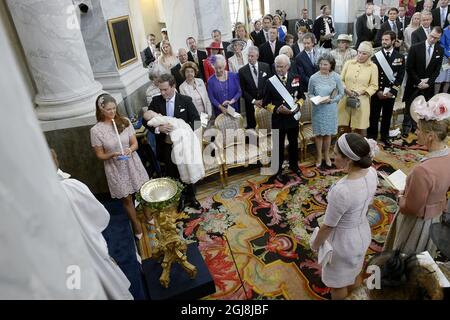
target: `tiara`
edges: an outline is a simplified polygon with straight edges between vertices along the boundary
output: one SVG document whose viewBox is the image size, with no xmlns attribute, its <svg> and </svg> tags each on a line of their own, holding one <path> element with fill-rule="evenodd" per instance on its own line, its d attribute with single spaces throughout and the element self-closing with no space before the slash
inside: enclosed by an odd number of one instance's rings
<svg viewBox="0 0 450 320">
<path fill-rule="evenodd" d="M 98 104 L 99 108 L 103 109 L 104 107 L 104 96 L 101 96 L 99 99 Z"/>
</svg>

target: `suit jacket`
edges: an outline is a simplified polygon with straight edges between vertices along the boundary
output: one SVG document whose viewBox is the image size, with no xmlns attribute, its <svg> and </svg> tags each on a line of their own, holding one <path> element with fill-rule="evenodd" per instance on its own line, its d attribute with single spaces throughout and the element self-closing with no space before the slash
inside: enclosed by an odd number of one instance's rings
<svg viewBox="0 0 450 320">
<path fill-rule="evenodd" d="M 227 49 L 230 44 L 230 42 L 223 41 L 222 44 L 224 51 L 225 56 L 227 59 L 233 55 L 234 53 L 230 51 L 227 50 Z"/>
<path fill-rule="evenodd" d="M 379 16 L 376 17 L 376 21 L 378 18 L 379 23 L 380 21 L 380 26 L 387 21 L 388 21 L 388 16 L 384 15 L 383 17 Z"/>
<path fill-rule="evenodd" d="M 272 76 L 271 67 L 267 64 L 262 62 L 258 62 L 258 87 L 256 87 L 252 74 L 253 72 L 249 64 L 247 64 L 239 70 L 239 76 L 242 93 L 244 99 L 246 104 L 252 104 L 252 99 L 259 100 L 264 99 L 264 91 L 266 84 L 267 80 Z"/>
<path fill-rule="evenodd" d="M 368 17 L 365 13 L 364 14 L 358 17 L 356 21 L 356 26 L 355 26 L 357 38 L 357 41 L 355 45 L 356 50 L 358 48 L 360 43 L 364 41 L 368 41 L 373 42 L 376 34 L 376 29 L 370 30 L 367 26 L 367 21 Z M 374 27 L 376 22 L 376 21 L 374 16 L 372 16 Z"/>
<path fill-rule="evenodd" d="M 405 16 L 404 21 L 404 25 L 402 25 L 402 30 L 404 31 L 409 24 L 410 24 L 411 18 L 412 17 L 409 17 Z M 401 23 L 400 20 L 399 16 L 398 18 L 397 16 L 397 21 Z"/>
<path fill-rule="evenodd" d="M 433 27 L 436 26 L 441 26 L 440 7 L 436 7 L 436 8 L 432 10 L 432 16 L 433 18 L 431 26 Z M 444 24 L 444 28 L 448 26 L 449 24 L 447 17 L 446 17 Z M 450 4 L 447 9 L 447 16 L 450 14 Z"/>
<path fill-rule="evenodd" d="M 151 63 L 155 61 L 155 57 L 153 55 L 149 47 L 146 47 L 148 48 L 144 49 L 144 66 L 146 67 Z"/>
<path fill-rule="evenodd" d="M 424 1 L 419 1 L 416 3 L 415 12 L 422 12 L 424 7 Z M 433 5 L 432 9 L 435 9 L 439 1 L 440 0 L 435 0 L 433 1 Z"/>
<path fill-rule="evenodd" d="M 261 33 L 263 33 L 262 29 L 260 32 L 252 31 L 250 34 L 250 38 L 253 42 L 254 45 L 258 47 L 262 44 L 263 44 L 262 40 L 260 36 Z M 265 43 L 265 38 L 264 41 Z"/>
<path fill-rule="evenodd" d="M 418 29 L 412 32 L 411 37 L 411 45 L 414 45 L 427 40 L 427 36 L 425 31 L 423 27 L 419 27 Z"/>
<path fill-rule="evenodd" d="M 179 63 L 171 69 L 171 73 L 174 77 L 176 82 L 176 87 L 178 91 L 180 86 L 185 80 L 184 76 L 180 73 L 181 68 L 181 64 Z"/>
<path fill-rule="evenodd" d="M 301 51 L 300 47 L 296 41 L 291 47 L 293 51 L 293 57 L 296 58 L 298 54 L 302 51 L 303 51 L 303 46 Z"/>
<path fill-rule="evenodd" d="M 199 61 L 197 65 L 199 69 L 199 73 L 198 77 L 201 77 L 206 82 L 207 80 L 204 75 L 205 75 L 204 69 L 203 66 L 203 60 L 207 59 L 207 54 L 205 51 L 197 50 L 197 56 Z M 189 50 L 188 55 L 188 61 L 195 62 L 193 56 L 191 52 Z"/>
<path fill-rule="evenodd" d="M 270 81 L 267 81 L 264 99 L 263 100 L 263 106 L 272 113 L 272 129 L 278 129 L 282 128 L 285 129 L 289 129 L 294 128 L 298 126 L 298 121 L 291 115 L 287 115 L 279 114 L 275 111 L 284 103 L 284 99 L 282 97 L 275 88 Z M 296 92 L 298 94 L 293 98 L 297 99 L 304 98 L 304 93 L 301 88 L 299 78 L 292 74 L 293 73 L 288 73 L 286 88 L 291 95 L 295 95 Z"/>
<path fill-rule="evenodd" d="M 190 125 L 194 131 L 194 122 L 201 120 L 197 110 L 192 101 L 191 97 L 183 95 L 176 93 L 174 108 L 174 117 L 183 120 Z M 164 98 L 160 95 L 153 97 L 148 109 L 156 112 L 166 116 L 166 102 Z M 156 138 L 156 144 L 157 150 L 166 150 L 165 145 L 166 145 L 165 140 L 167 135 L 163 133 L 155 134 Z M 147 126 L 146 120 L 143 125 L 152 132 L 155 132 L 155 128 Z M 158 155 L 159 158 L 159 151 L 157 151 Z"/>
<path fill-rule="evenodd" d="M 323 41 L 320 40 L 321 36 L 324 36 L 326 31 L 324 22 L 324 18 L 322 16 L 315 20 L 315 21 L 313 25 L 313 32 L 320 46 L 324 47 L 325 48 L 332 48 L 332 41 L 331 39 Z M 333 26 L 333 21 L 331 16 L 330 15 L 327 19 L 328 25 L 331 32 L 332 33 L 336 32 Z"/>
<path fill-rule="evenodd" d="M 440 72 L 441 67 L 444 54 L 442 47 L 437 42 L 434 46 L 434 51 L 428 67 L 426 67 L 426 42 L 421 42 L 411 47 L 407 57 L 406 70 L 408 75 L 403 101 L 411 101 L 420 94 L 423 94 L 427 100 L 432 97 L 434 90 L 433 85 Z M 429 78 L 428 83 L 430 87 L 424 90 L 418 90 L 417 85 L 422 81 L 420 80 L 425 78 Z"/>
<path fill-rule="evenodd" d="M 285 45 L 285 43 L 277 40 L 275 46 L 275 54 L 273 54 L 271 49 L 270 42 L 266 42 L 259 47 L 260 53 L 259 57 L 259 61 L 262 62 L 272 65 L 274 62 L 276 55 L 277 57 L 281 48 L 281 47 Z"/>
<path fill-rule="evenodd" d="M 386 22 L 382 24 L 376 35 L 374 46 L 375 47 L 379 47 L 381 46 L 381 42 L 382 36 L 384 32 L 392 30 L 391 27 L 390 23 L 391 22 L 387 21 Z M 399 21 L 395 21 L 397 28 L 397 39 L 399 40 L 403 40 L 403 29 L 401 24 Z"/>
<path fill-rule="evenodd" d="M 405 61 L 404 56 L 394 49 L 388 59 L 383 49 L 382 50 L 383 54 L 391 68 L 394 73 L 395 79 L 393 83 L 389 80 L 379 62 L 376 56 L 372 56 L 372 61 L 377 65 L 378 69 L 378 91 L 384 91 L 385 88 L 391 88 L 391 93 L 396 97 L 404 78 L 405 72 Z"/>
<path fill-rule="evenodd" d="M 300 19 L 296 22 L 295 27 L 295 32 L 298 33 L 298 29 L 303 26 L 304 27 L 306 27 L 308 32 L 312 32 L 314 23 L 311 19 Z"/>
<path fill-rule="evenodd" d="M 297 70 L 297 73 L 300 75 L 302 87 L 303 91 L 307 91 L 308 86 L 310 77 L 315 73 L 319 70 L 318 69 L 317 65 L 313 64 L 311 60 L 305 50 L 304 50 L 295 58 Z M 315 49 L 315 59 L 317 56 L 317 49 Z"/>
</svg>

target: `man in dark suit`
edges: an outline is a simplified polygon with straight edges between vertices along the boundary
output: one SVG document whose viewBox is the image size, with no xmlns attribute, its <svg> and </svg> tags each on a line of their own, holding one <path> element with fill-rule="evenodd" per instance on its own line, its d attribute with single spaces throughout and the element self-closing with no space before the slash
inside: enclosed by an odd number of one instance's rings
<svg viewBox="0 0 450 320">
<path fill-rule="evenodd" d="M 194 123 L 200 120 L 199 114 L 190 97 L 178 94 L 175 87 L 175 80 L 173 76 L 169 74 L 163 74 L 159 79 L 158 85 L 161 95 L 153 97 L 152 101 L 149 106 L 149 109 L 165 116 L 173 117 L 184 120 L 187 123 L 194 129 Z M 170 124 L 162 125 L 156 128 L 148 127 L 145 120 L 144 125 L 148 129 L 156 134 L 156 142 L 157 154 L 160 161 L 164 162 L 166 168 L 165 175 L 176 179 L 180 178 L 177 166 L 172 161 L 172 145 L 167 135 L 174 129 Z M 195 196 L 195 186 L 192 184 L 187 184 L 180 199 L 179 209 L 180 211 L 188 205 L 197 209 L 201 207 Z M 143 118 L 147 119 L 145 113 Z"/>
<path fill-rule="evenodd" d="M 324 48 L 331 49 L 332 47 L 332 39 L 335 35 L 335 31 L 330 8 L 326 5 L 322 5 L 320 9 L 323 14 L 315 20 L 313 26 L 313 33 L 318 41 L 320 46 Z"/>
<path fill-rule="evenodd" d="M 254 29 L 250 34 L 250 38 L 255 46 L 258 47 L 262 44 L 261 40 L 260 35 L 262 32 L 262 21 L 260 20 L 256 20 L 254 23 Z"/>
<path fill-rule="evenodd" d="M 374 5 L 371 3 L 366 3 L 366 12 L 362 15 L 357 18 L 355 27 L 356 29 L 357 40 L 355 48 L 358 48 L 361 42 L 366 41 L 373 42 L 376 34 L 376 27 L 375 29 L 376 22 L 375 18 L 373 14 L 374 9 Z"/>
<path fill-rule="evenodd" d="M 318 71 L 318 67 L 316 63 L 319 54 L 317 49 L 315 47 L 316 39 L 313 33 L 308 33 L 303 36 L 303 40 L 304 50 L 297 55 L 295 59 L 295 63 L 297 68 L 297 72 L 300 76 L 302 89 L 305 93 L 308 89 L 309 80 L 312 75 Z"/>
<path fill-rule="evenodd" d="M 384 4 L 383 3 L 380 7 L 379 15 L 376 18 L 376 19 L 380 26 L 388 20 L 388 16 L 386 14 L 386 5 Z"/>
<path fill-rule="evenodd" d="M 432 10 L 432 14 L 433 18 L 432 26 L 439 26 L 442 28 L 448 27 L 449 23 L 447 17 L 450 12 L 449 0 L 440 0 L 439 6 Z"/>
<path fill-rule="evenodd" d="M 309 18 L 308 13 L 308 9 L 304 8 L 302 11 L 302 19 L 300 19 L 296 22 L 295 27 L 295 31 L 298 32 L 298 29 L 303 26 L 304 27 L 307 29 L 307 32 L 312 32 L 312 30 L 314 22 L 310 19 Z"/>
<path fill-rule="evenodd" d="M 278 130 L 279 135 L 278 139 L 279 153 L 279 159 L 277 177 L 278 180 L 282 181 L 282 166 L 284 159 L 285 139 L 287 134 L 289 145 L 289 169 L 299 176 L 301 175 L 298 165 L 298 149 L 299 121 L 294 117 L 299 109 L 299 106 L 293 110 L 287 105 L 281 93 L 269 79 L 266 86 L 265 95 L 263 101 L 263 106 L 272 113 L 272 130 Z M 287 90 L 287 94 L 293 97 L 294 101 L 301 98 L 304 98 L 304 94 L 301 88 L 299 79 L 291 73 L 289 73 L 290 63 L 290 59 L 285 55 L 280 55 L 275 58 L 276 74 L 273 79 L 274 83 L 279 83 L 283 90 Z M 272 137 L 274 137 L 274 131 L 272 131 Z M 272 142 L 273 146 L 277 142 Z"/>
<path fill-rule="evenodd" d="M 144 49 L 144 67 L 148 67 L 151 63 L 155 61 L 155 48 L 156 50 L 155 44 L 156 38 L 154 34 L 149 34 L 147 37 L 148 47 Z"/>
<path fill-rule="evenodd" d="M 179 63 L 171 69 L 171 73 L 174 77 L 176 82 L 176 86 L 177 90 L 179 90 L 179 86 L 185 81 L 185 77 L 180 73 L 181 68 L 184 63 L 188 61 L 188 55 L 185 49 L 181 47 L 178 51 L 178 53 L 177 58 L 178 56 Z"/>
<path fill-rule="evenodd" d="M 412 102 L 418 95 L 423 95 L 427 101 L 434 95 L 434 83 L 440 72 L 444 53 L 442 47 L 438 44 L 442 33 L 441 27 L 434 27 L 425 42 L 422 42 L 411 47 L 407 58 L 406 69 L 408 76 L 403 99 L 405 103 L 405 109 L 403 122 L 402 135 L 406 138 L 410 131 L 414 131 L 417 125 L 410 115 L 410 107 Z"/>
<path fill-rule="evenodd" d="M 224 41 L 222 41 L 222 38 L 221 31 L 217 29 L 216 29 L 212 31 L 211 35 L 214 41 L 221 44 L 221 48 L 225 49 L 224 50 L 224 53 L 227 59 L 233 55 L 234 54 L 233 52 L 229 52 L 227 49 L 230 44 L 230 42 Z"/>
<path fill-rule="evenodd" d="M 411 33 L 411 45 L 414 45 L 418 43 L 426 41 L 431 30 L 432 16 L 431 12 L 423 12 L 421 15 L 421 27 Z"/>
<path fill-rule="evenodd" d="M 381 25 L 380 30 L 378 30 L 375 40 L 374 46 L 376 47 L 380 47 L 381 45 L 381 38 L 385 31 L 392 31 L 396 33 L 397 37 L 396 43 L 394 44 L 394 48 L 399 49 L 403 40 L 403 31 L 401 23 L 397 20 L 398 14 L 398 9 L 396 8 L 390 8 L 388 12 L 388 16 L 389 18 L 386 22 Z"/>
<path fill-rule="evenodd" d="M 425 9 L 429 11 L 436 8 L 438 3 L 439 3 L 439 0 L 426 0 L 424 1 L 419 1 L 416 3 L 415 12 L 421 12 Z"/>
<path fill-rule="evenodd" d="M 269 41 L 266 42 L 262 45 L 261 45 L 259 49 L 260 53 L 259 61 L 262 62 L 267 63 L 270 67 L 274 62 L 275 57 L 279 55 L 279 51 L 281 47 L 286 43 L 278 41 L 278 31 L 276 27 L 271 27 L 269 30 Z"/>
<path fill-rule="evenodd" d="M 377 53 L 371 60 L 378 66 L 378 91 L 371 97 L 370 120 L 370 126 L 367 131 L 368 137 L 377 140 L 378 138 L 378 124 L 381 112 L 382 114 L 381 127 L 380 134 L 381 140 L 386 146 L 390 146 L 389 132 L 395 99 L 397 95 L 403 80 L 405 72 L 405 65 L 404 56 L 393 48 L 396 38 L 396 34 L 392 31 L 386 31 L 382 37 L 382 50 Z"/>
<path fill-rule="evenodd" d="M 401 23 L 402 27 L 403 32 L 409 24 L 411 20 L 411 17 L 407 17 L 406 14 L 408 10 L 407 6 L 408 5 L 404 4 L 398 7 L 398 16 L 397 20 Z"/>
<path fill-rule="evenodd" d="M 259 54 L 259 49 L 256 47 L 250 47 L 248 50 L 248 64 L 239 69 L 239 76 L 242 93 L 245 103 L 245 107 L 247 119 L 247 128 L 256 128 L 255 111 L 255 107 L 262 107 L 262 103 L 264 95 L 264 89 L 267 81 L 272 75 L 270 66 L 267 64 L 262 62 L 258 62 Z"/>
<path fill-rule="evenodd" d="M 259 45 L 258 47 L 260 48 L 262 44 L 267 43 L 265 42 L 269 41 L 269 31 L 272 26 L 273 19 L 271 16 L 267 15 L 263 17 L 262 22 L 262 29 L 259 34 Z"/>
<path fill-rule="evenodd" d="M 189 49 L 188 56 L 188 60 L 197 64 L 199 70 L 199 74 L 198 77 L 203 79 L 205 82 L 209 79 L 205 79 L 205 73 L 203 67 L 203 60 L 207 59 L 207 53 L 204 51 L 198 50 L 197 45 L 195 38 L 191 37 L 187 37 L 186 43 Z"/>
</svg>

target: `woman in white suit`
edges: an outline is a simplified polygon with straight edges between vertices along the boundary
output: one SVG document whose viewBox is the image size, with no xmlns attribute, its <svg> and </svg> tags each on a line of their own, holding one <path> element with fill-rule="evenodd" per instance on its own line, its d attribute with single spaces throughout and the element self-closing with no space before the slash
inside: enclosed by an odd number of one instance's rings
<svg viewBox="0 0 450 320">
<path fill-rule="evenodd" d="M 247 54 L 244 53 L 244 49 L 246 48 L 247 44 L 244 40 L 238 39 L 233 39 L 227 50 L 234 53 L 234 55 L 229 58 L 228 61 L 229 66 L 229 70 L 234 73 L 238 73 L 239 69 L 247 64 L 248 64 L 248 58 Z"/>
<path fill-rule="evenodd" d="M 185 78 L 186 80 L 181 84 L 179 89 L 181 94 L 186 95 L 192 98 L 194 104 L 200 115 L 202 113 L 207 113 L 210 119 L 212 115 L 212 108 L 210 100 L 208 96 L 207 90 L 203 80 L 195 77 L 198 72 L 198 68 L 196 64 L 192 62 L 188 61 L 182 65 L 180 72 Z"/>
</svg>

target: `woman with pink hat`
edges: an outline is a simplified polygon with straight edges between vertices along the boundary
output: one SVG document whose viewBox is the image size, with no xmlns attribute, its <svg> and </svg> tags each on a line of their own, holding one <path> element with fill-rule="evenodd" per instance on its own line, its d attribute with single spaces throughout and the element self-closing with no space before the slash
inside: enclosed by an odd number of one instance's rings
<svg viewBox="0 0 450 320">
<path fill-rule="evenodd" d="M 406 253 L 419 253 L 427 250 L 434 257 L 436 253 L 436 246 L 430 238 L 430 231 L 432 223 L 439 223 L 442 213 L 447 211 L 447 193 L 450 189 L 450 153 L 446 142 L 449 132 L 450 104 L 450 94 L 438 94 L 427 102 L 423 96 L 419 96 L 411 104 L 411 116 L 418 124 L 417 134 L 418 138 L 418 143 L 427 147 L 428 153 L 415 168 L 411 171 L 406 180 L 405 190 L 399 194 L 399 202 L 400 210 L 396 215 L 389 231 L 384 250 L 398 249 Z"/>
<path fill-rule="evenodd" d="M 215 71 L 213 67 L 211 62 L 211 58 L 218 54 L 224 55 L 224 48 L 222 48 L 220 43 L 218 42 L 212 42 L 209 47 L 206 48 L 208 55 L 208 59 L 203 60 L 203 64 L 205 80 L 208 81 L 211 76 L 215 74 Z M 226 66 L 226 70 L 228 70 L 228 63 Z"/>
</svg>

